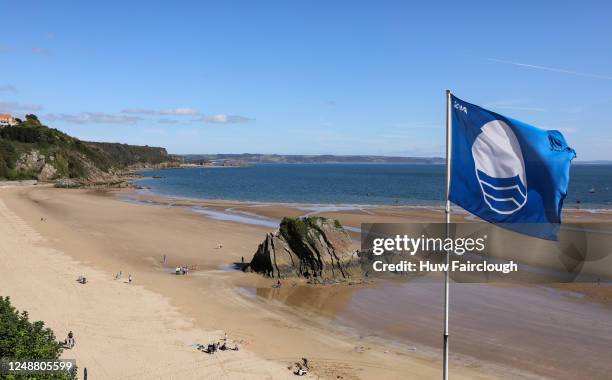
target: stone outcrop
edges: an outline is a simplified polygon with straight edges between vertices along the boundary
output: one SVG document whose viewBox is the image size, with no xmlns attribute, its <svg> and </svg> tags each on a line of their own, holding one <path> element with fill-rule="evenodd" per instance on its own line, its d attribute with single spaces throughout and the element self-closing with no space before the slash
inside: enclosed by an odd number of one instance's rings
<svg viewBox="0 0 612 380">
<path fill-rule="evenodd" d="M 337 220 L 314 217 L 304 218 L 283 218 L 278 231 L 267 234 L 264 240 L 259 246 L 251 261 L 244 269 L 275 278 L 296 277 L 303 277 L 315 281 L 325 281 L 331 279 L 345 279 L 351 277 L 354 257 L 351 239 L 346 231 Z"/>
<path fill-rule="evenodd" d="M 15 169 L 23 171 L 39 172 L 43 168 L 45 164 L 45 156 L 41 154 L 37 150 L 33 150 L 22 154 L 16 162 L 15 165 Z"/>
<path fill-rule="evenodd" d="M 42 182 L 53 180 L 57 174 L 56 168 L 51 164 L 54 160 L 54 156 L 46 156 L 42 154 L 37 150 L 32 150 L 29 152 L 23 153 L 15 163 L 15 169 L 24 172 L 33 173 L 39 181 L 44 181 Z"/>
<path fill-rule="evenodd" d="M 55 167 L 47 163 L 42 167 L 42 168 L 39 174 L 38 175 L 38 180 L 43 182 L 52 180 L 56 177 L 57 171 Z"/>
</svg>

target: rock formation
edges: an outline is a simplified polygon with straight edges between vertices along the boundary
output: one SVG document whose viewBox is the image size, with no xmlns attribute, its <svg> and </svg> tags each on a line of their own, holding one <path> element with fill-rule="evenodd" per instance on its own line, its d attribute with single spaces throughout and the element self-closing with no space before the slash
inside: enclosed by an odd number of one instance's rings
<svg viewBox="0 0 612 380">
<path fill-rule="evenodd" d="M 55 167 L 47 163 L 45 163 L 37 177 L 39 181 L 49 181 L 55 178 L 57 171 Z"/>
<path fill-rule="evenodd" d="M 46 164 L 46 159 L 45 155 L 41 154 L 37 150 L 33 150 L 22 154 L 21 155 L 15 164 L 15 169 L 26 172 L 34 173 L 38 177 L 40 172 L 45 168 Z M 45 173 L 45 177 L 46 175 L 49 173 Z"/>
<path fill-rule="evenodd" d="M 331 279 L 345 279 L 351 276 L 353 263 L 353 249 L 350 237 L 337 220 L 327 219 L 319 217 L 308 217 L 304 218 L 283 218 L 278 231 L 267 234 L 264 240 L 259 246 L 250 263 L 245 267 L 245 271 L 251 271 L 275 278 L 280 278 L 296 276 L 318 281 L 325 281 Z"/>
</svg>

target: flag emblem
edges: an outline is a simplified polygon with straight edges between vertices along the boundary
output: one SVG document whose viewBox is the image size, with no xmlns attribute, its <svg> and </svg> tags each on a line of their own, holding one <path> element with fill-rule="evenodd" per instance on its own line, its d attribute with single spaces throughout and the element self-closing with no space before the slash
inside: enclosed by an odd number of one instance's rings
<svg viewBox="0 0 612 380">
<path fill-rule="evenodd" d="M 472 146 L 472 155 L 474 159 L 476 175 L 481 189 L 484 202 L 488 205 L 491 210 L 499 214 L 512 214 L 522 208 L 527 202 L 527 187 L 524 161 L 520 146 L 514 133 L 508 125 L 502 120 L 494 120 L 487 123 L 481 128 L 481 132 L 475 140 Z"/>
</svg>

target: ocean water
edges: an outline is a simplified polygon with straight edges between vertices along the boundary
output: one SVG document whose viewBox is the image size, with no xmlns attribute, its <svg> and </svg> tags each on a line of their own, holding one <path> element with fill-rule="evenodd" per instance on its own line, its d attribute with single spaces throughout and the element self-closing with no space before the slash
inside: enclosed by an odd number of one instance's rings
<svg viewBox="0 0 612 380">
<path fill-rule="evenodd" d="M 444 165 L 384 164 L 262 164 L 237 168 L 203 168 L 169 169 L 140 172 L 144 177 L 135 183 L 150 188 L 152 192 L 160 195 L 195 198 L 263 202 L 302 203 L 308 204 L 439 205 L 443 203 L 445 169 Z M 612 208 L 612 165 L 573 165 L 571 171 L 571 181 L 565 205 L 571 208 Z M 156 175 L 163 178 L 151 178 Z"/>
</svg>

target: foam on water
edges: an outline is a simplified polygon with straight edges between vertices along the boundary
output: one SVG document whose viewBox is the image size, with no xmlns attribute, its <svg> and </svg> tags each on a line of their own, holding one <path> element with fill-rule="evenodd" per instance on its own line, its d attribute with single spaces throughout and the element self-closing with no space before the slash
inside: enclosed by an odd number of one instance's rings
<svg viewBox="0 0 612 380">
<path fill-rule="evenodd" d="M 200 206 L 196 206 L 191 209 L 197 213 L 206 215 L 209 218 L 216 220 L 226 221 L 268 227 L 276 229 L 280 225 L 280 220 L 243 212 L 219 211 Z"/>
</svg>

